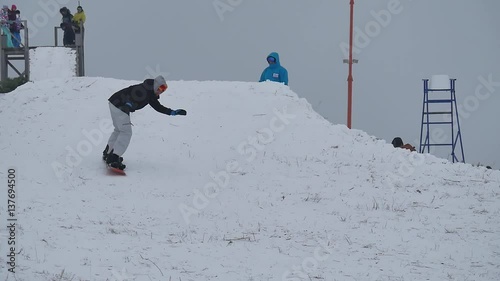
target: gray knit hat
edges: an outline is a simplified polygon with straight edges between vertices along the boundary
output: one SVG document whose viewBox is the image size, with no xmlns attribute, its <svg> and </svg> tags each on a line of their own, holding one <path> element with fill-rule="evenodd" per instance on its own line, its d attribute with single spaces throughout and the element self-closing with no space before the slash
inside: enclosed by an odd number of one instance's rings
<svg viewBox="0 0 500 281">
<path fill-rule="evenodd" d="M 154 79 L 153 87 L 154 91 L 158 90 L 158 88 L 162 85 L 167 85 L 164 77 L 160 75 L 158 76 Z"/>
</svg>

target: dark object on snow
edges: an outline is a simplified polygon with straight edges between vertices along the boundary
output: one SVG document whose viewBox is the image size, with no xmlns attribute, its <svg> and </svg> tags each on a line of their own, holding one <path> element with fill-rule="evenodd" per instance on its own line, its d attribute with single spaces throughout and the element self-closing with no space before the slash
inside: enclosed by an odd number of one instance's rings
<svg viewBox="0 0 500 281">
<path fill-rule="evenodd" d="M 395 148 L 402 147 L 404 144 L 401 138 L 400 137 L 396 137 L 392 140 L 392 144 Z"/>
<path fill-rule="evenodd" d="M 415 147 L 410 144 L 404 144 L 403 140 L 399 137 L 395 137 L 392 142 L 392 145 L 396 148 L 400 148 L 407 149 L 411 151 L 416 151 Z"/>
</svg>

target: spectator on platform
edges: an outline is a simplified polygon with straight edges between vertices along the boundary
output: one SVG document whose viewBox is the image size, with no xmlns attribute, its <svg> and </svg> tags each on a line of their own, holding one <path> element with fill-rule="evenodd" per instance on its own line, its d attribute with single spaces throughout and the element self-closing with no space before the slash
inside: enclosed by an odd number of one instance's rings
<svg viewBox="0 0 500 281">
<path fill-rule="evenodd" d="M 63 40 L 63 45 L 66 46 L 74 46 L 75 44 L 75 35 L 72 24 L 73 18 L 73 16 L 70 11 L 67 7 L 63 7 L 59 10 L 62 16 L 62 20 L 60 26 L 63 31 L 64 31 Z"/>
<path fill-rule="evenodd" d="M 73 27 L 76 34 L 77 34 L 81 33 L 84 28 L 83 28 L 86 18 L 86 16 L 82 6 L 78 6 L 77 8 L 77 12 L 73 17 Z"/>
<path fill-rule="evenodd" d="M 6 35 L 6 39 L 7 39 L 6 45 L 9 49 L 13 47 L 12 38 L 10 30 L 9 17 L 9 13 L 10 11 L 7 5 L 3 5 L 1 10 L 0 11 L 0 24 L 2 32 L 2 34 Z"/>
<path fill-rule="evenodd" d="M 18 10 L 16 5 L 12 5 L 8 15 L 10 26 L 10 30 L 12 37 L 12 41 L 13 47 L 18 48 L 20 47 L 21 43 L 21 39 L 20 30 L 24 28 L 24 27 L 21 22 L 20 15 L 20 10 Z"/>
</svg>

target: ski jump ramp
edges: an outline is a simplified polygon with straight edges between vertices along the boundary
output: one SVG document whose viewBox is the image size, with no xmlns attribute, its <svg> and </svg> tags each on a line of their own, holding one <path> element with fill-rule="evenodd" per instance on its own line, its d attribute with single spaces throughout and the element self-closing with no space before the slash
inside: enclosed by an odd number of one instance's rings
<svg viewBox="0 0 500 281">
<path fill-rule="evenodd" d="M 63 47 L 38 47 L 30 50 L 30 81 L 37 81 L 49 79 L 76 77 L 77 75 L 77 54 L 75 49 Z"/>
</svg>

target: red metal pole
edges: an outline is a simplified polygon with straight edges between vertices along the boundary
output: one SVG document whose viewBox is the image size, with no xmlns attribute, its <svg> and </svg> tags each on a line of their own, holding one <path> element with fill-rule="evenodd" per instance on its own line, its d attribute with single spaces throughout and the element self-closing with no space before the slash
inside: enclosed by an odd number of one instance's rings
<svg viewBox="0 0 500 281">
<path fill-rule="evenodd" d="M 354 0 L 350 0 L 350 25 L 349 46 L 349 64 L 348 85 L 348 99 L 347 120 L 347 126 L 350 130 L 351 128 L 352 120 L 351 115 L 352 117 L 352 93 L 353 81 L 352 68 L 353 60 L 352 56 L 353 42 L 353 27 L 354 5 Z"/>
</svg>

